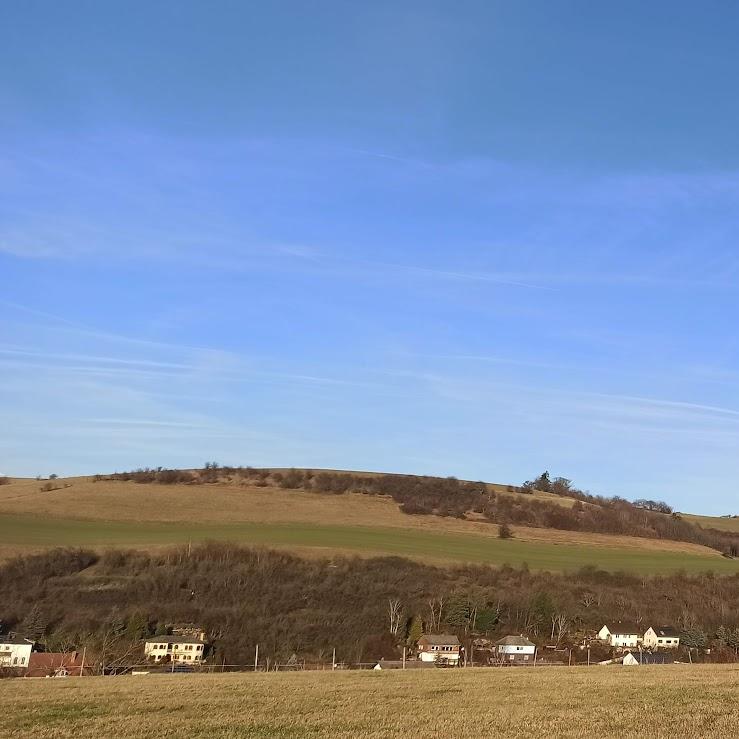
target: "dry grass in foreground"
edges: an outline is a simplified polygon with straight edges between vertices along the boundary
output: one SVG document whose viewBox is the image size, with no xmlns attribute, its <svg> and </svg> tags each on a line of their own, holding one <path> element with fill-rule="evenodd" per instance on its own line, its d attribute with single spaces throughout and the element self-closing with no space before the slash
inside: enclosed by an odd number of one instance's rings
<svg viewBox="0 0 739 739">
<path fill-rule="evenodd" d="M 123 737 L 314 737 L 373 738 L 402 736 L 425 737 L 682 737 L 739 737 L 739 666 L 619 667 L 386 671 L 382 672 L 192 675 L 16 680 L 3 681 L 0 691 L 0 737 Z"/>
</svg>

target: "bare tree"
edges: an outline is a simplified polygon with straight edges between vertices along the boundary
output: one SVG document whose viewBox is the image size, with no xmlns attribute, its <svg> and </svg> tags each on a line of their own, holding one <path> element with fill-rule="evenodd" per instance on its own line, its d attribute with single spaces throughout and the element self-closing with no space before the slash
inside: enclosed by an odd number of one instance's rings
<svg viewBox="0 0 739 739">
<path fill-rule="evenodd" d="M 428 603 L 430 615 L 430 621 L 431 627 L 435 630 L 439 630 L 441 625 L 444 602 L 445 600 L 443 596 L 438 596 L 440 597 L 430 599 Z"/>
<path fill-rule="evenodd" d="M 402 606 L 399 599 L 388 599 L 389 630 L 393 635 L 397 636 L 399 631 L 402 617 Z"/>
<path fill-rule="evenodd" d="M 552 614 L 551 618 L 552 624 L 552 630 L 551 634 L 553 640 L 556 636 L 556 645 L 559 646 L 569 627 L 570 621 L 566 614 L 562 613 L 557 614 Z"/>
<path fill-rule="evenodd" d="M 589 591 L 585 591 L 582 595 L 580 599 L 580 603 L 588 610 L 596 601 L 596 595 Z"/>
</svg>

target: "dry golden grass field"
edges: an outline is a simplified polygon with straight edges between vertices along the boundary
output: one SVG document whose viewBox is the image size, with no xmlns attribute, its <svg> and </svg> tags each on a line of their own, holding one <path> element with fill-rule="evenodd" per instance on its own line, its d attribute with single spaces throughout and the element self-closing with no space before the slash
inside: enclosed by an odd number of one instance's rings
<svg viewBox="0 0 739 739">
<path fill-rule="evenodd" d="M 562 570 L 592 564 L 611 570 L 624 569 L 647 574 L 669 572 L 683 568 L 690 571 L 738 572 L 739 565 L 720 556 L 717 551 L 689 543 L 538 528 L 514 527 L 515 539 L 505 543 L 497 539 L 497 527 L 482 520 L 468 520 L 403 514 L 390 498 L 356 494 L 336 495 L 249 485 L 241 482 L 206 485 L 164 485 L 114 481 L 93 482 L 92 478 L 72 478 L 55 482 L 59 489 L 42 491 L 43 484 L 35 480 L 16 480 L 0 487 L 0 558 L 37 551 L 53 546 L 128 547 L 151 549 L 191 541 L 217 539 L 284 548 L 303 554 L 349 553 L 363 555 L 400 555 L 435 562 L 528 563 L 532 568 Z"/>
<path fill-rule="evenodd" d="M 4 680 L 0 686 L 0 737 L 48 739 L 191 737 L 223 739 L 240 737 L 378 739 L 385 737 L 444 738 L 465 737 L 639 737 L 725 739 L 739 736 L 739 665 L 698 666 L 610 667 L 427 670 L 203 675 L 160 675 L 96 678 Z"/>
</svg>

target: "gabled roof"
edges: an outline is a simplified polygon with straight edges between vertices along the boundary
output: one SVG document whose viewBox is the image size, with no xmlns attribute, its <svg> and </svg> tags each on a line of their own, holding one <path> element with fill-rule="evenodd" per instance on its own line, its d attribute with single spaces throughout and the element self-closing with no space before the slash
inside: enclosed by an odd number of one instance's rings
<svg viewBox="0 0 739 739">
<path fill-rule="evenodd" d="M 612 622 L 604 624 L 612 635 L 639 635 L 643 633 L 642 629 L 636 624 L 632 622 Z"/>
<path fill-rule="evenodd" d="M 519 636 L 509 635 L 504 637 L 496 642 L 496 645 L 501 646 L 524 646 L 533 647 L 536 645 L 525 637 Z"/>
<path fill-rule="evenodd" d="M 425 634 L 420 637 L 419 642 L 423 642 L 431 646 L 460 646 L 461 643 L 456 635 L 444 634 Z"/>
<path fill-rule="evenodd" d="M 82 670 L 83 665 L 81 656 L 77 652 L 67 653 L 48 653 L 34 652 L 30 655 L 28 667 L 26 673 L 26 677 L 43 677 L 63 668 L 69 671 Z"/>
<path fill-rule="evenodd" d="M 199 639 L 183 636 L 169 635 L 153 636 L 145 640 L 145 643 L 184 644 L 203 644 L 206 643 Z"/>
<path fill-rule="evenodd" d="M 651 627 L 658 637 L 675 638 L 680 638 L 680 632 L 675 628 L 671 626 L 661 626 L 659 627 Z"/>
<path fill-rule="evenodd" d="M 645 665 L 668 664 L 672 664 L 674 660 L 673 656 L 663 652 L 656 652 L 652 653 L 648 652 L 629 652 L 624 657 L 624 663 L 626 664 L 625 660 L 630 657 L 632 659 L 638 664 Z"/>
</svg>

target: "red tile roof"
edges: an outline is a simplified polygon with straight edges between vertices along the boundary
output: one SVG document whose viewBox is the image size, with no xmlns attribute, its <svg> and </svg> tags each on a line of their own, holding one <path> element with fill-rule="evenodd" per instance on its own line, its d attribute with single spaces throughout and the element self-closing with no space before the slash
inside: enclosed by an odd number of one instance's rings
<svg viewBox="0 0 739 739">
<path fill-rule="evenodd" d="M 28 668 L 26 671 L 26 677 L 39 677 L 54 676 L 59 670 L 65 670 L 72 675 L 80 675 L 83 668 L 82 658 L 80 654 L 76 652 L 66 653 L 34 652 L 30 654 Z"/>
</svg>

